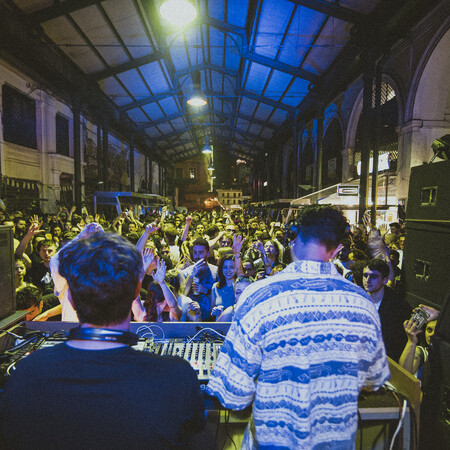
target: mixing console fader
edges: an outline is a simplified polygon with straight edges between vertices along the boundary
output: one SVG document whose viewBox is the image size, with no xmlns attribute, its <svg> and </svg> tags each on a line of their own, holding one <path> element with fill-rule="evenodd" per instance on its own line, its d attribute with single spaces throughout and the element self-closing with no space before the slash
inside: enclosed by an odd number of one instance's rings
<svg viewBox="0 0 450 450">
<path fill-rule="evenodd" d="M 141 337 L 138 342 L 133 348 L 140 351 L 152 353 L 162 356 L 173 356 L 182 358 L 186 360 L 196 372 L 198 379 L 201 383 L 207 383 L 209 380 L 222 345 L 222 340 L 205 339 L 201 339 L 193 341 L 189 341 L 185 338 L 168 338 L 164 339 L 146 338 Z M 42 334 L 38 333 L 14 347 L 0 356 L 0 386 L 15 369 L 17 364 L 31 353 L 38 350 L 58 345 L 67 341 L 67 337 L 63 335 L 51 337 L 46 337 Z"/>
<path fill-rule="evenodd" d="M 139 340 L 139 342 L 134 348 L 138 350 L 150 352 L 163 356 L 167 355 L 180 357 L 188 361 L 195 371 L 200 382 L 207 382 L 217 359 L 222 343 L 221 341 L 205 341 L 187 342 L 180 339 L 170 339 L 158 341 L 150 339 Z"/>
</svg>

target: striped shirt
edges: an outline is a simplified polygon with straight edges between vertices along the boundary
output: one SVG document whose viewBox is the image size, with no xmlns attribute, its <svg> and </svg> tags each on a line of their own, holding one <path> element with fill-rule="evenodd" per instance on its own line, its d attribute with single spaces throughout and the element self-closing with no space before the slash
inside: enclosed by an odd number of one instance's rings
<svg viewBox="0 0 450 450">
<path fill-rule="evenodd" d="M 353 449 L 357 426 L 357 405 L 359 392 L 364 385 L 378 388 L 390 377 L 378 314 L 371 300 L 363 290 L 340 276 L 331 262 L 295 261 L 278 274 L 250 285 L 242 295 L 236 308 L 236 313 L 207 388 L 208 393 L 217 397 L 227 409 L 242 410 L 253 402 L 253 415 L 246 431 L 242 448 L 315 449 Z"/>
</svg>

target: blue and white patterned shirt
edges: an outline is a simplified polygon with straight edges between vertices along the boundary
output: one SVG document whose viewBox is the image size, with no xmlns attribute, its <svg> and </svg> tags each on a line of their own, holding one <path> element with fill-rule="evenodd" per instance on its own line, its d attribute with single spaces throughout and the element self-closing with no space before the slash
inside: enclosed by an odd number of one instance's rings
<svg viewBox="0 0 450 450">
<path fill-rule="evenodd" d="M 390 377 L 378 314 L 371 300 L 362 289 L 343 278 L 331 263 L 302 260 L 292 263 L 278 274 L 252 284 L 246 289 L 238 303 L 234 319 L 226 338 L 207 388 L 208 393 L 217 397 L 225 407 L 235 410 L 242 410 L 253 402 L 253 418 L 246 431 L 242 448 L 315 449 L 353 449 L 358 422 L 357 411 L 358 394 L 363 386 L 379 387 Z"/>
</svg>

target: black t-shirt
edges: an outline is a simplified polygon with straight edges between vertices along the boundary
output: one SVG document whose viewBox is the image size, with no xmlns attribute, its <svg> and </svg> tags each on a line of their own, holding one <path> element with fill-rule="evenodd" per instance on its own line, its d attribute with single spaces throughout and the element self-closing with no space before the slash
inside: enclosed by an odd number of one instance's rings
<svg viewBox="0 0 450 450">
<path fill-rule="evenodd" d="M 54 283 L 51 276 L 51 272 L 49 267 L 45 266 L 44 262 L 41 262 L 31 267 L 30 274 L 31 280 L 33 284 L 41 289 L 43 295 L 53 294 L 54 290 Z"/>
<path fill-rule="evenodd" d="M 382 333 L 387 355 L 388 356 L 395 361 L 398 362 L 407 341 L 407 336 L 404 330 L 403 323 L 410 318 L 412 310 L 409 304 L 404 300 L 398 297 L 393 290 L 385 286 L 383 299 L 380 306 L 379 311 Z"/>
<path fill-rule="evenodd" d="M 204 405 L 198 381 L 194 371 L 186 361 L 177 357 L 162 357 L 125 347 L 107 350 L 84 350 L 74 349 L 64 344 L 59 344 L 54 347 L 37 351 L 18 364 L 17 370 L 7 382 L 1 401 L 1 422 L 5 439 L 11 449 L 125 449 L 144 448 L 148 449 L 187 448 L 186 441 L 195 433 L 201 430 L 204 424 Z"/>
</svg>

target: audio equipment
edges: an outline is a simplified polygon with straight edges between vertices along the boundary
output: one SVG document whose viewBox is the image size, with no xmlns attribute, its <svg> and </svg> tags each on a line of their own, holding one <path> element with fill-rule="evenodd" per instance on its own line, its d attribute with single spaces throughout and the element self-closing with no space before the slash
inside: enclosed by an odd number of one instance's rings
<svg viewBox="0 0 450 450">
<path fill-rule="evenodd" d="M 198 342 L 187 342 L 180 339 L 171 339 L 160 341 L 155 341 L 152 339 L 140 340 L 134 348 L 163 356 L 177 356 L 182 358 L 189 362 L 191 366 L 196 372 L 199 381 L 202 383 L 208 382 L 222 345 L 222 341 L 207 341 L 203 340 Z"/>
<path fill-rule="evenodd" d="M 169 339 L 141 338 L 132 333 L 121 333 L 114 330 L 90 329 L 95 331 L 84 333 L 84 329 L 78 327 L 70 330 L 69 335 L 61 336 L 62 335 L 45 337 L 41 332 L 33 332 L 31 337 L 20 339 L 17 345 L 0 356 L 0 384 L 4 384 L 7 378 L 15 369 L 16 365 L 30 354 L 35 351 L 63 343 L 70 339 L 96 340 L 120 342 L 132 345 L 134 349 L 155 354 L 163 357 L 168 356 L 180 357 L 186 360 L 196 372 L 199 382 L 203 384 L 208 382 L 223 342 L 221 339 L 215 339 L 210 336 L 202 337 L 196 339 L 168 338 Z"/>
<path fill-rule="evenodd" d="M 402 281 L 401 292 L 413 308 L 421 303 L 440 308 L 444 303 L 446 296 L 450 291 L 450 278 L 447 273 L 448 257 L 450 250 L 450 160 L 441 162 L 411 168 L 411 171 L 406 216 L 406 236 L 402 270 Z"/>
<path fill-rule="evenodd" d="M 136 345 L 139 339 L 139 338 L 136 334 L 125 331 L 97 328 L 89 328 L 77 327 L 73 328 L 69 331 L 68 340 L 91 340 L 100 341 L 115 342 L 124 344 L 129 345 Z"/>
<path fill-rule="evenodd" d="M 16 308 L 14 278 L 14 252 L 12 227 L 8 226 L 0 225 L 0 294 L 0 320 L 14 313 Z"/>
</svg>

